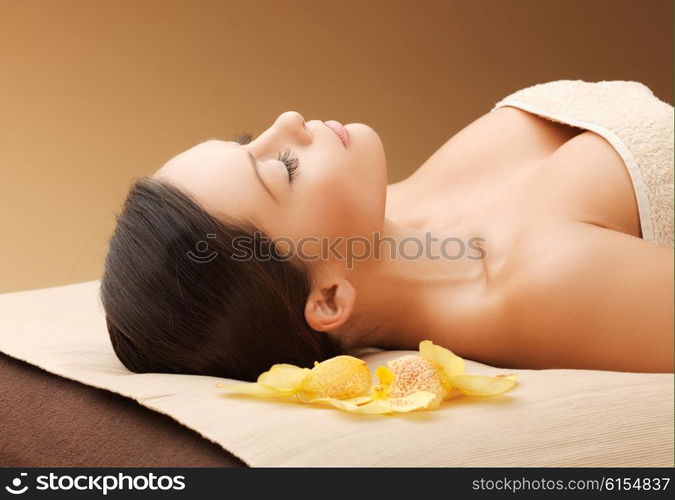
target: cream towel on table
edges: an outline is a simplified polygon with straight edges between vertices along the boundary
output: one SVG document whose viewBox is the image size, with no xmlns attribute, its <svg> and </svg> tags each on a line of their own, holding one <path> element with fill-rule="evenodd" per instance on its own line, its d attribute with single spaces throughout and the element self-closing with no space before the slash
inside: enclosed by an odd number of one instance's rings
<svg viewBox="0 0 675 500">
<path fill-rule="evenodd" d="M 562 369 L 540 370 L 505 370 L 467 360 L 467 373 L 485 374 L 518 373 L 519 383 L 509 392 L 491 398 L 464 398 L 445 402 L 439 410 L 395 416 L 352 415 L 328 408 L 226 395 L 214 385 L 228 380 L 206 376 L 167 374 L 135 374 L 125 369 L 112 351 L 98 294 L 98 280 L 79 284 L 0 295 L 0 351 L 61 376 L 126 396 L 146 407 L 169 416 L 253 466 L 303 466 L 516 467 L 673 466 L 673 375 Z M 387 351 L 365 357 L 371 368 L 408 351 Z M 30 425 L 40 425 L 31 415 L 25 415 Z M 1 428 L 0 439 L 10 429 Z"/>
<path fill-rule="evenodd" d="M 625 163 L 631 178 L 636 196 L 643 238 L 663 246 L 673 248 L 673 205 L 674 119 L 673 106 L 658 99 L 648 87 L 641 83 L 633 81 L 610 81 L 588 82 L 581 80 L 561 80 L 534 85 L 517 91 L 497 102 L 491 111 L 504 106 L 512 106 L 555 121 L 592 131 L 602 136 L 614 147 Z"/>
</svg>

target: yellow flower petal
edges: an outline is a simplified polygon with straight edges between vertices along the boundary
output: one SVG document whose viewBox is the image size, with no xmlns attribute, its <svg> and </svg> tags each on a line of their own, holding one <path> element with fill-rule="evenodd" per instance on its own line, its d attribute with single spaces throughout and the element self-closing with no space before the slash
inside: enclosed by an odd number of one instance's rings
<svg viewBox="0 0 675 500">
<path fill-rule="evenodd" d="M 437 394 L 425 391 L 417 391 L 405 397 L 386 399 L 375 399 L 371 396 L 341 400 L 334 398 L 320 398 L 310 401 L 310 403 L 328 404 L 341 410 L 352 413 L 367 414 L 378 414 L 405 413 L 417 410 L 426 409 L 432 409 L 437 407 L 436 400 Z"/>
<path fill-rule="evenodd" d="M 442 381 L 446 386 L 451 385 L 448 378 L 453 376 L 463 374 L 465 369 L 464 360 L 447 349 L 436 345 L 430 341 L 426 340 L 420 343 L 419 348 L 421 357 L 433 363 L 437 366 L 441 368 L 440 373 Z"/>
<path fill-rule="evenodd" d="M 464 374 L 454 376 L 449 379 L 452 386 L 460 390 L 463 394 L 475 396 L 492 396 L 503 392 L 511 388 L 515 383 L 516 376 L 512 375 L 491 377 L 479 375 L 468 375 Z"/>
<path fill-rule="evenodd" d="M 306 368 L 302 368 L 289 364 L 275 364 L 267 371 L 261 374 L 257 379 L 257 383 L 269 387 L 278 389 L 284 391 L 297 391 L 305 377 L 310 373 L 310 369 Z"/>
<path fill-rule="evenodd" d="M 281 390 L 256 383 L 242 383 L 240 384 L 216 384 L 216 387 L 222 388 L 233 394 L 241 394 L 262 397 L 287 397 L 295 395 L 295 390 Z"/>
<path fill-rule="evenodd" d="M 325 398 L 348 399 L 368 394 L 371 390 L 372 378 L 367 364 L 361 359 L 345 355 L 341 355 L 329 359 L 317 364 L 303 380 L 297 394 L 300 399 L 307 402 L 319 398 Z"/>
<path fill-rule="evenodd" d="M 392 398 L 389 401 L 393 411 L 403 413 L 423 409 L 434 409 L 439 407 L 441 400 L 436 393 L 427 391 L 417 391 L 404 397 Z"/>
<path fill-rule="evenodd" d="M 374 400 L 372 396 L 362 396 L 364 397 L 353 398 L 344 400 L 333 398 L 315 398 L 308 403 L 319 404 L 326 404 L 347 412 L 365 414 L 380 414 L 393 413 L 388 400 Z"/>
</svg>

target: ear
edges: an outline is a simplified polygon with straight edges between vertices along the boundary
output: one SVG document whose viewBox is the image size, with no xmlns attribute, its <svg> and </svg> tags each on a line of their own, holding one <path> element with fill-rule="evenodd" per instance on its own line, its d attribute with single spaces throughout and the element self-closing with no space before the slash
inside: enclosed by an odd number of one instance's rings
<svg viewBox="0 0 675 500">
<path fill-rule="evenodd" d="M 305 317 L 307 322 L 312 329 L 319 331 L 328 331 L 338 327 L 346 322 L 351 315 L 353 308 L 356 294 L 354 289 L 350 282 L 345 279 L 336 279 L 331 283 L 319 287 L 311 293 L 307 300 L 305 308 Z"/>
</svg>

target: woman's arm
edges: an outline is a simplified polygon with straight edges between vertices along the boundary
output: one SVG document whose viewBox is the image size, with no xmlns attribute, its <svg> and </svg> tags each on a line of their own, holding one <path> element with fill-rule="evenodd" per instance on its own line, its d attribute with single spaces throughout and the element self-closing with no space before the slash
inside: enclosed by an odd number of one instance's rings
<svg viewBox="0 0 675 500">
<path fill-rule="evenodd" d="M 519 362 L 542 368 L 561 367 L 643 372 L 673 372 L 674 251 L 623 233 L 584 223 L 576 223 L 564 228 L 544 248 L 548 248 L 548 253 L 531 254 L 533 266 L 522 273 L 513 289 L 513 334 L 522 348 L 518 350 Z"/>
</svg>

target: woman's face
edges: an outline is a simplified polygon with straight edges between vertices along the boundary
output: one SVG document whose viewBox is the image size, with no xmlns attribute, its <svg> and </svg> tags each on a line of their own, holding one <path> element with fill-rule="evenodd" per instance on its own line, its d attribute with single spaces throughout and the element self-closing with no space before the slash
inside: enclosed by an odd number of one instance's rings
<svg viewBox="0 0 675 500">
<path fill-rule="evenodd" d="M 320 120 L 305 121 L 299 113 L 291 111 L 281 114 L 270 128 L 248 144 L 211 139 L 175 156 L 155 173 L 155 177 L 168 181 L 188 193 L 210 213 L 216 217 L 250 222 L 273 238 L 283 238 L 296 244 L 304 239 L 301 248 L 305 255 L 316 255 L 322 243 L 314 243 L 315 239 L 324 239 L 330 244 L 339 239 L 350 236 L 362 236 L 371 240 L 375 231 L 381 230 L 384 219 L 386 187 L 386 162 L 382 143 L 376 132 L 366 124 L 352 123 L 345 126 L 349 134 L 349 142 L 346 148 L 338 135 Z M 279 158 L 287 149 L 297 160 L 297 166 L 293 172 Z"/>
</svg>

